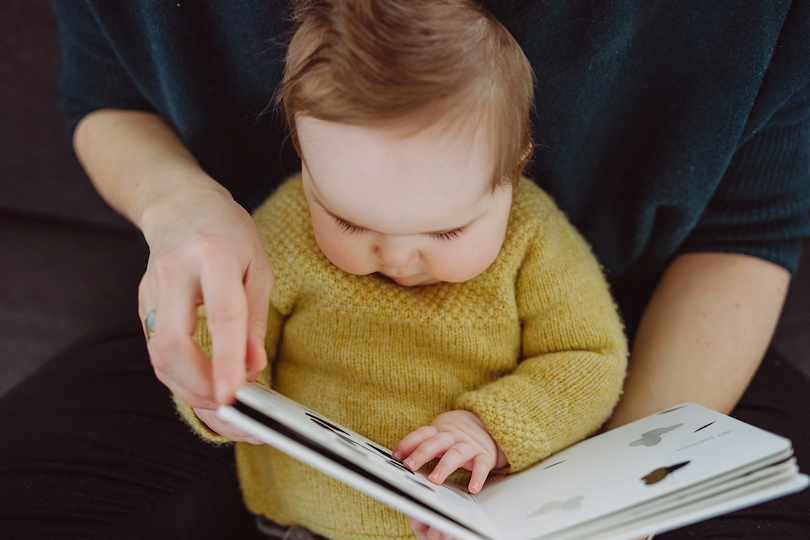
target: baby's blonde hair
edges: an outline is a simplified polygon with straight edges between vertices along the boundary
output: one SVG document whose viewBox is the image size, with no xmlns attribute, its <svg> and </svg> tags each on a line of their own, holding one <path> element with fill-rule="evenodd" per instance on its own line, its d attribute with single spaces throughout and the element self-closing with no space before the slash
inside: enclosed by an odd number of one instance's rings
<svg viewBox="0 0 810 540">
<path fill-rule="evenodd" d="M 415 118 L 423 128 L 450 114 L 483 122 L 492 145 L 494 158 L 493 187 L 518 180 L 531 156 L 533 147 L 530 116 L 534 95 L 532 70 L 524 54 L 512 36 L 495 18 L 471 0 L 301 0 L 295 6 L 294 17 L 298 26 L 287 52 L 285 72 L 276 102 L 284 111 L 296 149 L 300 152 L 295 121 L 298 116 L 308 116 L 326 121 L 358 125 L 369 125 Z"/>
</svg>

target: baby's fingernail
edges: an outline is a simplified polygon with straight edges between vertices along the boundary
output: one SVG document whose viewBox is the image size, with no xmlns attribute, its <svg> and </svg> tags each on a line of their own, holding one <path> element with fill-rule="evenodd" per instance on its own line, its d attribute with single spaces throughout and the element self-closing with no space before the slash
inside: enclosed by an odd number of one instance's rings
<svg viewBox="0 0 810 540">
<path fill-rule="evenodd" d="M 469 491 L 473 493 L 476 493 L 480 491 L 481 487 L 479 483 L 477 482 L 471 482 L 469 486 Z"/>
<path fill-rule="evenodd" d="M 392 458 L 397 461 L 401 461 L 402 460 L 402 456 L 400 452 L 398 451 L 394 451 L 392 454 Z"/>
</svg>

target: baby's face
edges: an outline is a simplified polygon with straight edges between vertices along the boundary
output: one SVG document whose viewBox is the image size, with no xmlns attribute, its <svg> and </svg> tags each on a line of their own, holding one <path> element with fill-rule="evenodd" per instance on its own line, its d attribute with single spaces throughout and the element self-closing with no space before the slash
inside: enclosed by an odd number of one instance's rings
<svg viewBox="0 0 810 540">
<path fill-rule="evenodd" d="M 365 275 L 377 272 L 404 286 L 428 285 L 440 282 L 462 282 L 472 279 L 487 269 L 497 256 L 503 242 L 511 205 L 511 185 L 491 190 L 492 161 L 490 148 L 483 132 L 437 125 L 407 136 L 391 128 L 370 128 L 330 122 L 299 116 L 297 128 L 303 159 L 303 184 L 312 219 L 315 237 L 321 250 L 332 263 L 347 273 Z"/>
</svg>

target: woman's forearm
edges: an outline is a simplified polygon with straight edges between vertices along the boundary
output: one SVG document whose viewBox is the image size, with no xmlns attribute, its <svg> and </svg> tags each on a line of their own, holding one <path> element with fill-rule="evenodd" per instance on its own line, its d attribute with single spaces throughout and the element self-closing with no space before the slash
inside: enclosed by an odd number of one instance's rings
<svg viewBox="0 0 810 540">
<path fill-rule="evenodd" d="M 684 254 L 675 259 L 663 276 L 643 316 L 632 348 L 630 366 L 622 398 L 606 428 L 616 427 L 681 402 L 692 401 L 724 413 L 731 411 L 750 382 L 768 347 L 781 311 L 791 275 L 784 268 L 758 258 L 736 254 L 710 253 Z"/>
<path fill-rule="evenodd" d="M 160 116 L 148 112 L 102 109 L 88 115 L 78 124 L 74 134 L 74 148 L 79 159 L 98 192 L 114 208 L 146 233 L 149 226 L 149 209 L 164 201 L 170 204 L 173 199 L 182 200 L 186 193 L 208 189 L 225 192 L 224 188 L 204 173 L 195 159 L 172 130 Z"/>
</svg>

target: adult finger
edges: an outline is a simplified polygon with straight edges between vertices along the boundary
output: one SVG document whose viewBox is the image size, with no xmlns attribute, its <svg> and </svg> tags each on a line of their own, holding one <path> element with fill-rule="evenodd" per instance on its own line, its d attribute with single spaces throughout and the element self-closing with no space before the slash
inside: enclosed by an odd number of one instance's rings
<svg viewBox="0 0 810 540">
<path fill-rule="evenodd" d="M 216 415 L 216 411 L 211 409 L 198 408 L 194 408 L 194 411 L 197 416 L 208 428 L 232 441 L 239 442 L 246 442 L 256 445 L 260 445 L 265 444 L 260 440 L 249 433 L 235 427 L 223 421 Z"/>
<path fill-rule="evenodd" d="M 274 280 L 274 275 L 262 249 L 261 251 L 248 267 L 245 276 L 245 288 L 248 306 L 248 325 L 246 357 L 246 367 L 249 374 L 257 374 L 267 366 L 267 356 L 264 344 L 267 328 L 268 308 Z"/>
<path fill-rule="evenodd" d="M 145 337 L 148 343 L 150 337 L 146 327 L 147 318 L 150 312 L 156 310 L 159 296 L 157 280 L 154 274 L 154 255 L 150 254 L 146 270 L 139 283 L 138 292 L 138 314 L 143 327 Z"/>
<path fill-rule="evenodd" d="M 151 281 L 155 284 L 149 297 L 158 294 L 158 300 L 155 306 L 154 334 L 148 343 L 150 357 L 157 377 L 185 402 L 192 406 L 210 407 L 215 404 L 211 379 L 211 364 L 194 341 L 192 337 L 196 328 L 196 307 L 199 300 L 199 291 L 195 280 L 175 261 L 163 259 L 153 264 Z"/>
<path fill-rule="evenodd" d="M 248 305 L 243 279 L 243 273 L 236 261 L 232 259 L 217 258 L 218 253 L 207 253 L 200 259 L 209 262 L 203 266 L 200 276 L 203 296 L 206 307 L 207 324 L 211 334 L 213 363 L 213 380 L 216 399 L 219 403 L 231 403 L 236 390 L 244 384 L 246 372 L 246 350 L 248 319 Z M 207 250 L 209 246 L 203 246 L 202 250 Z"/>
</svg>

